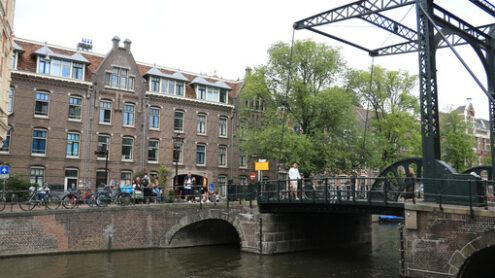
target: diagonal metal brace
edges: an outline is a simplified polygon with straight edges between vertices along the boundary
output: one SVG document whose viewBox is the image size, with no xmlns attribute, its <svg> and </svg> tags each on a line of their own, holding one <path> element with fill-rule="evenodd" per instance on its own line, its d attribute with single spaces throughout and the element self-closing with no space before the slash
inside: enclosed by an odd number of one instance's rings
<svg viewBox="0 0 495 278">
<path fill-rule="evenodd" d="M 495 17 L 495 6 L 488 1 L 484 0 L 469 0 L 489 14 Z"/>
<path fill-rule="evenodd" d="M 366 14 L 359 16 L 364 20 L 394 34 L 410 41 L 417 41 L 417 35 L 416 31 L 400 23 L 378 13 L 373 13 L 371 14 Z"/>
<path fill-rule="evenodd" d="M 360 17 L 367 15 L 384 11 L 416 3 L 416 0 L 362 0 L 356 2 L 323 12 L 296 22 L 295 22 L 293 27 L 297 30 L 304 29 L 310 27 L 315 27 L 331 23 L 342 21 L 347 19 Z"/>
</svg>

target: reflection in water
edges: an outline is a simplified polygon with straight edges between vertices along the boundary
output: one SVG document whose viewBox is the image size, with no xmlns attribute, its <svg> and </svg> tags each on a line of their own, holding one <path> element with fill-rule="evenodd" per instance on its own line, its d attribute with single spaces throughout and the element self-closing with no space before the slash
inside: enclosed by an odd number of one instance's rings
<svg viewBox="0 0 495 278">
<path fill-rule="evenodd" d="M 96 278 L 105 277 L 259 277 L 337 277 L 345 278 L 386 277 L 397 277 L 399 272 L 398 233 L 396 225 L 385 225 L 373 224 L 372 245 L 363 246 L 341 250 L 334 250 L 316 251 L 266 256 L 240 252 L 239 248 L 235 246 L 224 246 L 171 249 L 163 249 L 60 255 L 21 257 L 0 259 L 0 269 L 1 277 L 53 277 L 57 278 L 66 277 Z"/>
</svg>

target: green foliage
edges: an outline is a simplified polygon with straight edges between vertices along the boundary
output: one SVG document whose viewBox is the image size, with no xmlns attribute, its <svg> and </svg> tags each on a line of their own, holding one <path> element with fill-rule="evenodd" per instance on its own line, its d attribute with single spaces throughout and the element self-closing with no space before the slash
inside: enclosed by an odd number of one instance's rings
<svg viewBox="0 0 495 278">
<path fill-rule="evenodd" d="M 163 202 L 168 203 L 173 203 L 175 195 L 174 196 L 175 192 L 173 189 L 169 189 L 171 190 L 168 190 L 168 194 L 167 194 L 164 196 L 162 196 L 163 200 Z M 164 190 L 163 192 L 165 192 Z"/>
<path fill-rule="evenodd" d="M 471 124 L 463 119 L 463 117 L 456 111 L 454 110 L 444 115 L 441 124 L 442 128 L 441 128 L 443 136 L 445 139 L 442 144 L 443 158 L 446 162 L 451 164 L 458 172 L 462 172 L 468 168 L 472 167 L 473 163 L 476 158 L 473 148 L 474 146 L 474 137 L 469 132 L 472 128 Z"/>
<path fill-rule="evenodd" d="M 160 165 L 159 168 L 158 173 L 159 171 L 159 179 L 160 187 L 166 187 L 169 175 L 169 173 L 167 167 L 163 165 Z"/>
<path fill-rule="evenodd" d="M 492 161 L 491 156 L 487 156 L 485 157 L 484 157 L 483 161 L 483 165 L 487 165 L 488 166 L 492 165 Z"/>
<path fill-rule="evenodd" d="M 370 91 L 370 83 L 371 73 L 366 71 L 350 71 L 347 75 L 347 82 L 346 89 L 355 92 L 359 103 L 364 107 L 370 110 L 369 116 L 372 130 L 366 144 L 374 151 L 369 152 L 369 148 L 365 153 L 368 165 L 373 168 L 377 167 L 382 169 L 386 166 L 401 158 L 413 156 L 421 156 L 421 143 L 420 126 L 418 118 L 419 107 L 417 98 L 410 93 L 415 85 L 416 76 L 410 76 L 406 71 L 390 71 L 375 65 L 373 73 Z"/>
<path fill-rule="evenodd" d="M 358 126 L 355 121 L 354 106 L 356 99 L 352 92 L 341 89 L 335 84 L 344 68 L 344 62 L 338 50 L 329 46 L 307 40 L 294 43 L 290 85 L 286 102 L 287 82 L 289 74 L 290 45 L 280 42 L 275 44 L 268 50 L 269 58 L 268 64 L 255 68 L 254 72 L 247 77 L 241 96 L 241 102 L 247 104 L 241 111 L 241 124 L 240 137 L 248 140 L 240 141 L 241 147 L 248 155 L 256 155 L 260 158 L 278 159 L 280 152 L 281 162 L 288 166 L 294 162 L 298 163 L 303 174 L 307 175 L 313 172 L 320 172 L 326 167 L 339 167 L 345 169 L 356 164 L 353 154 L 360 142 Z M 282 145 L 282 129 L 284 132 Z"/>
<path fill-rule="evenodd" d="M 140 170 L 136 172 L 133 178 L 133 180 L 135 180 L 139 177 L 142 181 L 143 178 L 147 173 L 146 169 L 142 169 L 142 167 Z M 155 178 L 151 176 L 149 176 L 151 184 L 155 182 Z"/>
</svg>

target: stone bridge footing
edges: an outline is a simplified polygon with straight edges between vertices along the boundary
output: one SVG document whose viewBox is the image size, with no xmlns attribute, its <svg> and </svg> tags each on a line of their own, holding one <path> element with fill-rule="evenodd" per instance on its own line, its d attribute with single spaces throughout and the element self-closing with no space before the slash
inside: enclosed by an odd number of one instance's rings
<svg viewBox="0 0 495 278">
<path fill-rule="evenodd" d="M 242 251 L 264 254 L 273 254 L 346 245 L 369 243 L 371 239 L 371 216 L 320 213 L 322 214 L 285 214 L 259 213 L 258 207 L 250 208 L 246 206 L 232 206 L 228 208 L 223 204 L 214 205 L 209 204 L 200 209 L 198 204 L 164 204 L 160 205 L 106 208 L 4 213 L 0 213 L 0 256 L 33 255 L 55 253 L 82 252 L 151 248 L 170 248 L 225 244 L 239 244 Z"/>
</svg>

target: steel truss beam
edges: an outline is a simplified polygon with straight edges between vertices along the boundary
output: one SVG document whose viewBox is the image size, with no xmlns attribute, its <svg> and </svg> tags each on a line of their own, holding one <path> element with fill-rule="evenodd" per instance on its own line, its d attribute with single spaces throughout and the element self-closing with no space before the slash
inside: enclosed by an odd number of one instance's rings
<svg viewBox="0 0 495 278">
<path fill-rule="evenodd" d="M 399 54 L 410 53 L 418 51 L 418 46 L 416 41 L 410 41 L 401 43 L 380 48 L 372 50 L 370 55 L 375 56 L 383 56 Z M 446 35 L 452 45 L 455 46 L 465 45 L 468 44 L 463 38 L 458 35 L 454 33 L 446 34 Z M 490 28 L 491 27 L 495 27 L 495 24 L 489 24 L 491 25 L 486 25 L 475 27 L 479 30 L 484 33 L 488 33 Z M 442 40 L 436 48 L 444 48 L 448 47 L 447 43 Z M 485 46 L 488 44 L 488 40 L 482 40 L 484 44 L 481 46 Z"/>
<path fill-rule="evenodd" d="M 491 15 L 495 17 L 495 6 L 493 5 L 489 2 L 485 0 L 471 0 L 469 1 L 473 3 Z"/>
</svg>

